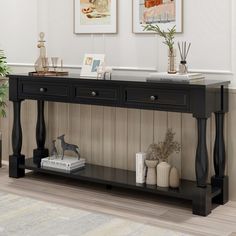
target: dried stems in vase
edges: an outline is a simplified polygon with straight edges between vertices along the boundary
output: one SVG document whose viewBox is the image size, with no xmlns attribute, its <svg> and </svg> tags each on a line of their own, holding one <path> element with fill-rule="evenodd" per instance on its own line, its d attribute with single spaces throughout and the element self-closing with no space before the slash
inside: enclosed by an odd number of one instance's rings
<svg viewBox="0 0 236 236">
<path fill-rule="evenodd" d="M 176 141 L 174 141 L 174 139 L 175 133 L 171 130 L 173 129 L 168 129 L 166 134 L 165 139 L 163 142 L 159 142 L 157 146 L 156 152 L 157 152 L 158 159 L 161 161 L 167 161 L 169 156 L 173 153 L 176 152 L 178 153 L 179 152 L 181 148 L 180 144 Z"/>
</svg>

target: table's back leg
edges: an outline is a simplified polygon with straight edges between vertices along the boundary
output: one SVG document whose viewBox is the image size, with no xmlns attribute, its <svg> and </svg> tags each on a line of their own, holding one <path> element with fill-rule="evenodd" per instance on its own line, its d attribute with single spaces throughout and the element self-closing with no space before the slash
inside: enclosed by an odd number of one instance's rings
<svg viewBox="0 0 236 236">
<path fill-rule="evenodd" d="M 19 165 L 23 165 L 25 162 L 25 156 L 21 154 L 22 142 L 22 136 L 21 117 L 21 101 L 14 101 L 13 104 L 13 114 L 14 112 L 13 121 L 12 140 L 12 145 L 13 153 L 14 154 L 9 156 L 9 177 L 17 178 L 22 177 L 25 175 L 25 170 L 19 168 Z"/>
<path fill-rule="evenodd" d="M 213 176 L 211 180 L 213 188 L 214 187 L 222 188 L 221 189 L 221 194 L 214 198 L 213 200 L 215 203 L 222 204 L 226 203 L 228 200 L 228 187 L 229 183 L 228 176 L 225 176 L 225 170 L 226 158 L 224 136 L 224 119 L 225 113 L 223 112 L 217 112 L 216 114 L 215 112 L 216 129 L 216 133 L 214 149 L 214 162 L 215 176 Z"/>
<path fill-rule="evenodd" d="M 37 149 L 34 149 L 33 153 L 33 157 L 35 164 L 40 165 L 41 159 L 45 157 L 48 157 L 49 153 L 48 149 L 45 149 L 46 132 L 46 128 L 44 116 L 44 101 L 38 100 L 37 103 L 37 120 L 36 131 L 36 135 Z"/>
</svg>

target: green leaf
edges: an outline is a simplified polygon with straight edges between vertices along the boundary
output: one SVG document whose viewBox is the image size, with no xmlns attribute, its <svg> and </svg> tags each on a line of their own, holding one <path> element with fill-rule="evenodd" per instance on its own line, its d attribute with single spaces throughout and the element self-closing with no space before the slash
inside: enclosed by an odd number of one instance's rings
<svg viewBox="0 0 236 236">
<path fill-rule="evenodd" d="M 162 31 L 158 25 L 147 24 L 146 27 L 145 25 L 143 31 L 150 31 L 154 32 L 159 35 L 159 36 L 164 38 L 164 42 L 163 43 L 167 45 L 169 48 L 169 50 L 173 50 L 174 44 L 174 40 L 176 32 L 176 26 L 174 26 L 170 29 L 169 30 L 168 28 L 166 33 L 163 29 Z"/>
</svg>

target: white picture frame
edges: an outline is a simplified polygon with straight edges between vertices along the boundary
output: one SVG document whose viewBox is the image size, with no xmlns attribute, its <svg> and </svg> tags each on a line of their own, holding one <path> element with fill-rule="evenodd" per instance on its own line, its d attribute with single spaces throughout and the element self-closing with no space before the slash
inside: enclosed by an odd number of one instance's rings
<svg viewBox="0 0 236 236">
<path fill-rule="evenodd" d="M 166 31 L 174 26 L 176 26 L 176 31 L 177 33 L 181 33 L 183 28 L 182 24 L 183 5 L 183 1 L 181 0 L 161 0 L 165 2 L 164 3 L 151 7 L 145 7 L 145 2 L 149 0 L 133 0 L 133 33 L 153 33 L 149 31 L 143 31 L 144 27 L 147 23 L 146 22 L 159 25 L 162 30 Z M 171 7 L 174 7 L 170 4 L 175 4 L 174 8 L 174 13 L 173 15 L 173 10 L 171 11 L 170 11 Z M 170 18 L 168 20 L 168 12 L 170 12 Z"/>
<path fill-rule="evenodd" d="M 104 34 L 108 33 L 113 34 L 117 33 L 117 0 L 93 0 L 95 2 L 90 4 L 89 0 L 74 0 L 74 33 L 77 34 L 88 34 L 92 33 L 97 34 Z M 103 6 L 105 7 L 101 8 L 97 7 L 101 5 L 96 5 L 96 1 L 104 1 L 104 4 L 109 4 Z M 98 17 L 101 16 L 100 18 Z"/>
<path fill-rule="evenodd" d="M 105 61 L 105 54 L 85 54 L 83 61 L 82 69 L 81 72 L 80 76 L 83 77 L 97 77 L 98 73 L 97 72 L 97 68 L 103 66 Z"/>
</svg>

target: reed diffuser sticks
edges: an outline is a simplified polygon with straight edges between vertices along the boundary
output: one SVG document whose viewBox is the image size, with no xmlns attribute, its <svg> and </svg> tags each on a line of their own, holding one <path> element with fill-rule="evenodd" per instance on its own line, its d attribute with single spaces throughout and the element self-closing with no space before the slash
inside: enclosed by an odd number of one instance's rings
<svg viewBox="0 0 236 236">
<path fill-rule="evenodd" d="M 186 62 L 187 57 L 191 46 L 191 43 L 188 44 L 188 46 L 187 46 L 187 42 L 185 41 L 181 43 L 181 46 L 179 42 L 178 41 L 178 46 L 181 58 L 181 61 Z"/>
<path fill-rule="evenodd" d="M 185 41 L 180 44 L 180 42 L 178 42 L 178 46 L 180 54 L 181 59 L 179 67 L 179 73 L 182 74 L 186 74 L 188 73 L 187 60 L 186 62 L 187 58 L 191 45 L 191 43 L 186 44 L 188 43 Z"/>
</svg>

